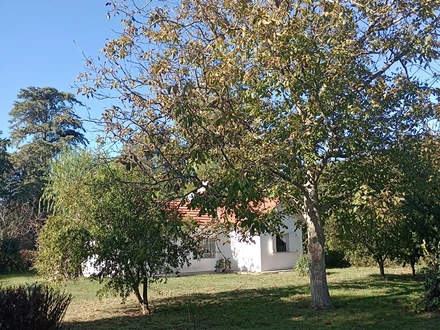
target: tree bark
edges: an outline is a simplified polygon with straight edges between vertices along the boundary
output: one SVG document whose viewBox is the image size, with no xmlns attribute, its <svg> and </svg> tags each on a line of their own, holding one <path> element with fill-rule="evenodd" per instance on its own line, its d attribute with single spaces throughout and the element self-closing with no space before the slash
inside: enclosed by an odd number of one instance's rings
<svg viewBox="0 0 440 330">
<path fill-rule="evenodd" d="M 308 255 L 310 276 L 311 292 L 311 307 L 315 309 L 326 310 L 334 308 L 330 298 L 327 284 L 325 260 L 324 250 L 325 238 L 322 225 L 321 223 L 316 185 L 308 183 L 305 187 L 306 192 L 304 198 L 304 218 L 306 222 L 308 237 Z"/>
<path fill-rule="evenodd" d="M 134 287 L 134 292 L 139 304 L 140 304 L 141 310 L 143 315 L 147 315 L 151 313 L 149 308 L 147 292 L 148 288 L 148 283 L 147 279 L 143 279 L 143 292 L 141 296 L 139 289 L 139 285 Z"/>
<path fill-rule="evenodd" d="M 150 310 L 148 300 L 148 279 L 144 277 L 143 282 L 143 306 L 144 314 L 150 314 Z"/>
<path fill-rule="evenodd" d="M 412 273 L 413 278 L 416 275 L 415 268 L 416 259 L 412 257 L 410 258 L 410 262 Z"/>
<path fill-rule="evenodd" d="M 381 278 L 385 278 L 384 265 L 384 261 L 383 259 L 379 257 L 378 259 L 377 257 L 377 261 L 379 265 L 380 273 Z"/>
</svg>

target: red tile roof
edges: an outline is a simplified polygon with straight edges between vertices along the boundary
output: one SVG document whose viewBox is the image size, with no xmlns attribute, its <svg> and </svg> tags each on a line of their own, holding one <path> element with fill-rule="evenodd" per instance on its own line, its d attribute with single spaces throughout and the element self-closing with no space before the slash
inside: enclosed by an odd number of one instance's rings
<svg viewBox="0 0 440 330">
<path fill-rule="evenodd" d="M 176 200 L 170 202 L 171 207 L 176 210 L 181 214 L 182 218 L 191 218 L 195 220 L 200 225 L 204 226 L 216 221 L 216 218 L 214 218 L 207 214 L 203 214 L 203 215 L 200 214 L 201 210 L 199 209 L 195 209 L 193 210 L 188 207 L 188 204 L 183 205 L 182 206 L 180 201 Z"/>
<path fill-rule="evenodd" d="M 197 221 L 198 224 L 204 226 L 211 224 L 216 223 L 220 220 L 230 222 L 235 222 L 236 220 L 235 215 L 227 213 L 224 208 L 217 208 L 217 215 L 214 219 L 211 215 L 205 214 L 201 215 L 201 209 L 190 209 L 187 204 L 181 205 L 181 201 L 175 200 L 170 202 L 170 206 L 175 209 L 181 214 L 183 218 L 191 218 Z M 253 207 L 255 210 L 265 214 L 269 212 L 277 206 L 278 206 L 279 202 L 275 200 L 269 200 L 267 199 Z"/>
</svg>

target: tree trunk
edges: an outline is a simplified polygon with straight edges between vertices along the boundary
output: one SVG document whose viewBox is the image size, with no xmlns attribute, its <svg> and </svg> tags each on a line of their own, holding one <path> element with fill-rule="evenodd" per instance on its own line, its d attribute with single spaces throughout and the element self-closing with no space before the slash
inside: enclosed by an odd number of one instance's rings
<svg viewBox="0 0 440 330">
<path fill-rule="evenodd" d="M 134 288 L 134 292 L 139 304 L 140 304 L 141 310 L 143 315 L 151 314 L 150 313 L 150 311 L 148 301 L 147 293 L 148 287 L 148 283 L 147 279 L 144 279 L 143 282 L 143 290 L 142 297 L 139 290 L 139 286 L 135 286 Z"/>
<path fill-rule="evenodd" d="M 380 273 L 381 278 L 383 279 L 385 278 L 384 265 L 384 261 L 386 261 L 382 258 L 381 257 L 377 258 L 377 261 L 379 265 Z"/>
<path fill-rule="evenodd" d="M 416 275 L 415 268 L 416 259 L 412 257 L 410 257 L 410 263 L 412 272 L 412 276 L 415 276 Z"/>
<path fill-rule="evenodd" d="M 148 315 L 150 314 L 150 310 L 148 304 L 148 302 L 143 302 L 145 303 L 141 303 L 141 308 L 143 316 L 144 315 Z"/>
<path fill-rule="evenodd" d="M 148 300 L 148 280 L 149 279 L 145 278 L 143 280 L 143 302 L 144 314 L 150 314 L 150 310 Z M 148 312 L 145 312 L 146 311 Z"/>
<path fill-rule="evenodd" d="M 316 186 L 312 184 L 307 184 L 305 188 L 307 192 L 304 197 L 304 217 L 307 226 L 308 240 L 308 254 L 310 277 L 312 308 L 323 310 L 333 309 L 328 289 L 326 277 L 326 272 L 324 250 L 325 239 L 322 225 L 320 219 L 320 215 L 318 207 L 318 198 Z"/>
</svg>

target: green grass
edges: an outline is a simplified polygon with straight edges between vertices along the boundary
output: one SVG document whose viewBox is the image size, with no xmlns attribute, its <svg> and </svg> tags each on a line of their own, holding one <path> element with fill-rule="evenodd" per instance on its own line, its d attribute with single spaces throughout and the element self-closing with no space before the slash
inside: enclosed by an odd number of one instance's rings
<svg viewBox="0 0 440 330">
<path fill-rule="evenodd" d="M 123 306 L 119 298 L 110 297 L 99 300 L 95 295 L 100 285 L 82 278 L 77 283 L 69 282 L 63 288 L 75 296 L 64 320 L 73 329 L 109 330 L 122 329 L 168 329 L 172 330 L 201 329 L 376 329 L 440 329 L 440 316 L 436 313 L 424 313 L 416 315 L 408 311 L 409 304 L 420 295 L 422 288 L 421 279 L 414 279 L 409 274 L 409 270 L 400 268 L 388 269 L 387 280 L 381 280 L 374 268 L 350 268 L 328 270 L 328 280 L 333 303 L 337 309 L 326 312 L 309 310 L 310 292 L 307 278 L 299 277 L 293 272 L 262 274 L 258 275 L 212 274 L 172 278 L 168 282 L 154 285 L 150 290 L 150 300 L 154 309 L 153 315 L 141 316 L 135 299 L 131 296 Z M 43 280 L 34 276 L 0 276 L 0 285 L 15 285 L 26 282 L 30 283 Z"/>
</svg>

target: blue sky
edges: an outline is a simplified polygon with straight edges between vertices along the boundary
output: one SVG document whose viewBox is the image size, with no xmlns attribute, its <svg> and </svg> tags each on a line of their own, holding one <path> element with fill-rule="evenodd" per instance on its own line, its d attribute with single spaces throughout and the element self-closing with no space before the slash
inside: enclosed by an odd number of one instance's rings
<svg viewBox="0 0 440 330">
<path fill-rule="evenodd" d="M 8 136 L 9 118 L 9 113 L 20 89 L 31 86 L 42 87 L 54 87 L 61 91 L 76 93 L 75 89 L 71 88 L 77 75 L 84 70 L 84 59 L 82 53 L 92 56 L 99 56 L 99 49 L 103 48 L 107 38 L 113 38 L 117 35 L 111 30 L 120 30 L 119 18 L 113 18 L 107 21 L 107 13 L 106 0 L 0 0 L 0 29 L 1 33 L 0 54 L 0 131 L 3 131 L 2 137 Z M 98 118 L 104 105 L 96 100 L 91 100 L 78 96 L 79 100 L 84 102 L 91 110 L 91 115 Z M 87 117 L 87 110 L 83 108 L 76 108 L 78 114 L 82 117 Z M 94 139 L 97 135 L 89 133 L 89 139 Z"/>
<path fill-rule="evenodd" d="M 61 91 L 76 93 L 76 89 L 71 87 L 79 73 L 84 71 L 84 63 L 83 52 L 89 56 L 98 56 L 107 39 L 116 37 L 115 31 L 121 31 L 120 17 L 107 18 L 106 0 L 0 0 L 0 29 L 1 33 L 0 52 L 0 128 L 3 137 L 9 135 L 9 113 L 20 89 L 31 86 L 42 87 L 54 87 Z M 79 95 L 78 99 L 86 104 L 92 117 L 99 118 L 105 104 L 97 100 L 87 99 Z M 86 108 L 76 108 L 77 112 L 84 119 L 88 114 Z M 89 140 L 94 140 L 98 134 L 88 133 Z M 93 126 L 85 124 L 87 129 L 92 130 Z M 162 4 L 171 2 L 162 0 Z"/>
</svg>

